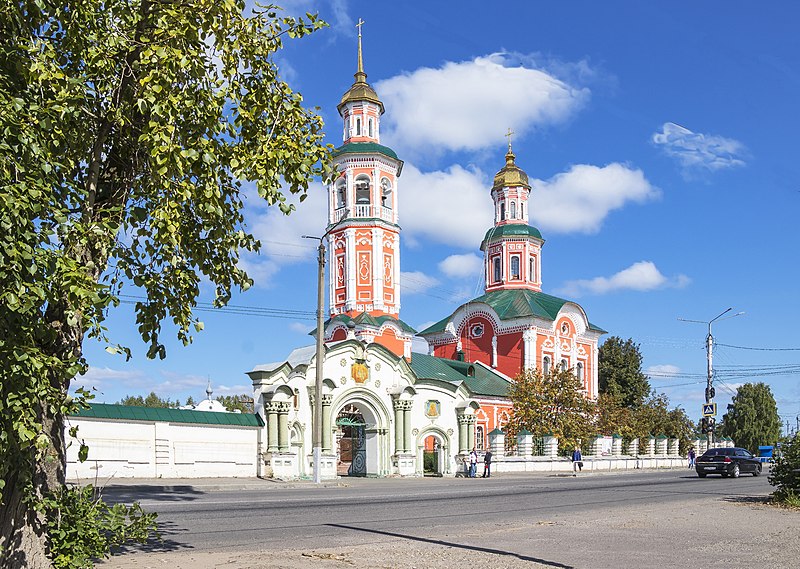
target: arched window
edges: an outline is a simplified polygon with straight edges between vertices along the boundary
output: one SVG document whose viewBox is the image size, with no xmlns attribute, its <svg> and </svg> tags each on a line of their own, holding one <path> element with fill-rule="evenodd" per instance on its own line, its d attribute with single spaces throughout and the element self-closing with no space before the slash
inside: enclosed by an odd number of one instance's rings
<svg viewBox="0 0 800 569">
<path fill-rule="evenodd" d="M 520 219 L 525 219 L 524 208 L 524 203 L 521 203 L 520 206 Z"/>
<path fill-rule="evenodd" d="M 475 438 L 477 450 L 482 450 L 484 447 L 484 438 L 485 440 L 484 427 L 481 425 L 476 425 L 476 434 Z"/>
<path fill-rule="evenodd" d="M 529 273 L 528 277 L 529 281 L 534 282 L 536 282 L 536 264 L 535 257 L 531 256 L 529 260 Z"/>
<path fill-rule="evenodd" d="M 505 220 L 505 204 L 506 203 L 502 202 L 500 204 L 500 221 Z"/>
<path fill-rule="evenodd" d="M 568 364 L 567 360 L 562 358 L 560 362 L 560 368 L 562 371 L 568 369 Z"/>
<path fill-rule="evenodd" d="M 370 178 L 364 174 L 360 174 L 355 178 L 356 198 L 356 205 L 366 205 L 370 204 Z"/>
<path fill-rule="evenodd" d="M 583 362 L 578 362 L 576 365 L 575 372 L 576 376 L 579 380 L 583 381 L 584 377 L 584 366 Z"/>
<path fill-rule="evenodd" d="M 511 258 L 511 279 L 520 279 L 520 259 L 518 255 L 513 255 Z"/>
<path fill-rule="evenodd" d="M 370 137 L 374 137 L 374 123 L 372 118 L 368 118 L 368 136 Z"/>
<path fill-rule="evenodd" d="M 516 216 L 516 203 L 512 201 L 510 204 L 510 218 L 515 220 Z"/>
<path fill-rule="evenodd" d="M 355 123 L 355 136 L 361 136 L 361 118 L 357 116 Z"/>
<path fill-rule="evenodd" d="M 542 360 L 542 364 L 543 374 L 546 375 L 550 373 L 551 361 L 550 357 L 548 356 L 544 356 Z"/>
<path fill-rule="evenodd" d="M 500 257 L 495 257 L 493 260 L 493 282 L 500 282 L 502 277 L 501 270 L 501 261 Z"/>
<path fill-rule="evenodd" d="M 347 206 L 346 193 L 346 181 L 341 178 L 336 182 L 336 208 L 338 209 Z"/>
<path fill-rule="evenodd" d="M 388 208 L 392 208 L 392 183 L 387 177 L 382 178 L 380 183 L 381 193 L 381 206 Z"/>
</svg>

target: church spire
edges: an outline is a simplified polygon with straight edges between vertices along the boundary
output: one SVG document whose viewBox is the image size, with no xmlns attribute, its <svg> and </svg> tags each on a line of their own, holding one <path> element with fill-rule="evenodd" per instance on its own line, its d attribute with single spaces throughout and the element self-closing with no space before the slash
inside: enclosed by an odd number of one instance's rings
<svg viewBox="0 0 800 569">
<path fill-rule="evenodd" d="M 384 107 L 377 94 L 371 86 L 366 82 L 367 76 L 364 70 L 363 60 L 362 39 L 362 27 L 365 22 L 359 18 L 357 26 L 358 30 L 358 45 L 357 70 L 354 75 L 355 81 L 348 91 L 344 94 L 337 108 L 341 116 L 344 116 L 347 107 L 353 103 L 372 103 L 378 106 L 380 115 L 384 113 Z"/>
<path fill-rule="evenodd" d="M 356 26 L 358 29 L 358 54 L 357 71 L 355 75 L 356 83 L 366 83 L 366 74 L 363 68 L 362 43 L 362 32 L 361 28 L 365 22 L 360 18 Z"/>
</svg>

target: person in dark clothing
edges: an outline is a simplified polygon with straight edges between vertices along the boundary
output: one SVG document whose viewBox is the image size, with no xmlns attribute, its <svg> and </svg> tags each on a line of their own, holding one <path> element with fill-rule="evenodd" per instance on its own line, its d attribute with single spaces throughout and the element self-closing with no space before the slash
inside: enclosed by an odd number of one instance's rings
<svg viewBox="0 0 800 569">
<path fill-rule="evenodd" d="M 487 478 L 491 476 L 491 467 L 492 453 L 488 449 L 484 455 L 484 471 L 482 477 Z"/>
<path fill-rule="evenodd" d="M 572 456 L 573 468 L 573 476 L 576 476 L 577 472 L 582 470 L 583 464 L 582 459 L 582 455 L 579 447 L 576 447 L 573 452 Z"/>
</svg>

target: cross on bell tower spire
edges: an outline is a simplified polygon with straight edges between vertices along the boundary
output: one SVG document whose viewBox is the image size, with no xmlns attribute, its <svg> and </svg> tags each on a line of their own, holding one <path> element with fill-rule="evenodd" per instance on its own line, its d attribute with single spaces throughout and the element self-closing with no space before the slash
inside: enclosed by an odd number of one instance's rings
<svg viewBox="0 0 800 569">
<path fill-rule="evenodd" d="M 504 136 L 508 138 L 508 151 L 511 152 L 512 150 L 512 136 L 515 134 L 513 130 L 509 127 L 507 132 Z"/>
</svg>

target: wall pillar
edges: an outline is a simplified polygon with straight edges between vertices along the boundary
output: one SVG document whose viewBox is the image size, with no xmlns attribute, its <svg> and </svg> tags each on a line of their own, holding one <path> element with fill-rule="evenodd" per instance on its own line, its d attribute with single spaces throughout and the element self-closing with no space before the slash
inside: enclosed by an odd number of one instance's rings
<svg viewBox="0 0 800 569">
<path fill-rule="evenodd" d="M 399 453 L 404 450 L 405 438 L 405 415 L 403 407 L 403 400 L 394 400 L 393 404 L 395 423 L 395 453 Z"/>
<path fill-rule="evenodd" d="M 637 456 L 639 453 L 639 439 L 634 437 L 627 446 L 627 454 L 631 456 Z"/>
<path fill-rule="evenodd" d="M 559 442 L 557 437 L 552 435 L 545 435 L 544 438 L 545 456 L 550 458 L 552 461 L 558 457 Z"/>
<path fill-rule="evenodd" d="M 498 428 L 496 428 L 489 433 L 489 441 L 490 449 L 493 454 L 493 459 L 505 456 L 505 435 L 503 431 Z"/>
<path fill-rule="evenodd" d="M 410 400 L 405 400 L 403 403 L 402 414 L 403 412 L 403 450 L 406 452 L 410 452 L 412 447 L 411 440 L 412 440 L 411 429 L 411 410 L 413 402 Z"/>
<path fill-rule="evenodd" d="M 288 414 L 291 404 L 288 402 L 279 402 L 274 404 L 278 407 L 278 450 L 281 452 L 285 452 L 289 450 Z"/>
<path fill-rule="evenodd" d="M 612 449 L 611 454 L 614 456 L 618 456 L 622 455 L 622 438 L 619 434 L 614 434 L 612 438 Z"/>
<path fill-rule="evenodd" d="M 279 407 L 277 403 L 265 403 L 264 408 L 267 420 L 268 442 L 267 452 L 273 453 L 279 451 L 278 433 L 279 429 L 278 420 L 278 411 Z"/>
<path fill-rule="evenodd" d="M 532 433 L 526 430 L 521 430 L 517 435 L 517 455 L 524 457 L 531 456 L 533 451 L 533 437 Z"/>
<path fill-rule="evenodd" d="M 461 414 L 457 416 L 459 428 L 458 445 L 458 454 L 463 454 L 468 453 L 471 449 L 471 447 L 468 448 L 468 420 L 470 416 Z"/>
<path fill-rule="evenodd" d="M 322 450 L 330 452 L 332 450 L 331 441 L 332 437 L 331 412 L 331 408 L 333 396 L 329 394 L 322 395 L 322 425 L 323 429 L 322 436 Z"/>
<path fill-rule="evenodd" d="M 475 429 L 476 417 L 473 415 L 468 415 L 467 418 L 468 419 L 467 426 L 467 450 L 470 451 L 475 447 Z"/>
</svg>

